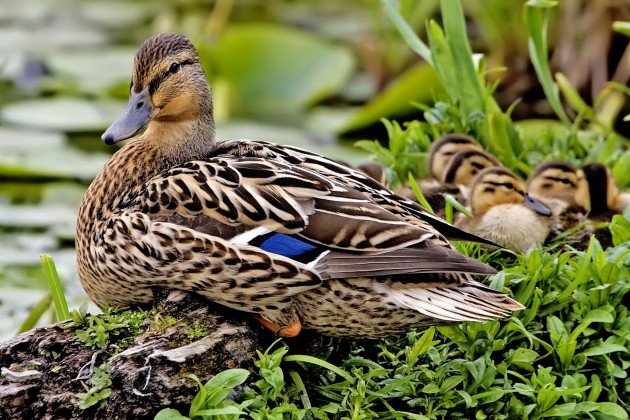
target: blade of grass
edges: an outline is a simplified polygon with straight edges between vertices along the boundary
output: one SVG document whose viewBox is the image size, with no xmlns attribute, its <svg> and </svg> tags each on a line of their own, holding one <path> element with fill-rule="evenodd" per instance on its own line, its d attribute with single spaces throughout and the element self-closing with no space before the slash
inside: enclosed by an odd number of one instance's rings
<svg viewBox="0 0 630 420">
<path fill-rule="evenodd" d="M 32 307 L 27 316 L 20 326 L 17 333 L 20 334 L 24 332 L 28 331 L 34 328 L 37 323 L 48 309 L 52 302 L 52 297 L 50 293 L 48 293 L 39 301 Z"/>
<path fill-rule="evenodd" d="M 305 409 L 310 410 L 312 407 L 305 385 L 301 378 L 297 372 L 293 370 L 289 371 L 290 376 L 293 380 L 297 388 L 300 392 L 300 398 Z"/>
<path fill-rule="evenodd" d="M 286 362 L 300 362 L 313 364 L 324 368 L 330 370 L 350 382 L 354 382 L 354 379 L 349 373 L 330 363 L 312 356 L 302 355 L 292 355 L 286 356 L 283 360 Z"/>
<path fill-rule="evenodd" d="M 394 25 L 409 47 L 428 63 L 432 64 L 432 59 L 430 51 L 428 47 L 417 35 L 389 0 L 380 0 L 380 4 L 387 16 Z"/>
<path fill-rule="evenodd" d="M 486 111 L 485 102 L 477 73 L 473 62 L 471 49 L 466 32 L 466 27 L 463 10 L 461 5 L 460 0 L 441 0 L 441 8 L 444 30 L 450 49 L 453 60 L 457 65 L 457 69 L 460 80 L 459 79 L 460 96 L 462 100 L 462 105 L 468 114 L 478 111 Z"/>
<path fill-rule="evenodd" d="M 411 172 L 408 175 L 409 184 L 417 199 L 420 204 L 433 214 L 434 212 L 431 206 L 425 198 L 422 192 L 413 176 Z"/>
<path fill-rule="evenodd" d="M 70 316 L 63 288 L 53 260 L 51 256 L 43 253 L 40 258 L 46 280 L 50 290 L 58 318 L 61 322 L 70 319 Z"/>
<path fill-rule="evenodd" d="M 541 85 L 550 104 L 561 121 L 569 128 L 571 122 L 561 103 L 557 86 L 553 81 L 548 59 L 548 47 L 547 38 L 550 10 L 557 5 L 557 2 L 548 0 L 528 0 L 525 7 L 525 21 L 528 32 L 528 46 L 531 60 Z"/>
</svg>

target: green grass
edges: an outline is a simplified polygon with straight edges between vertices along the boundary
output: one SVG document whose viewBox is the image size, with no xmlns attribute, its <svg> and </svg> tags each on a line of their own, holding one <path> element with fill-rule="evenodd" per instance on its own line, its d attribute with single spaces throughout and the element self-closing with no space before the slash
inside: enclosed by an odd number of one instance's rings
<svg viewBox="0 0 630 420">
<path fill-rule="evenodd" d="M 45 277 L 48 284 L 58 319 L 62 321 L 70 319 L 70 315 L 67 304 L 62 284 L 57 272 L 54 262 L 51 256 L 44 253 L 41 257 L 41 262 Z"/>
</svg>

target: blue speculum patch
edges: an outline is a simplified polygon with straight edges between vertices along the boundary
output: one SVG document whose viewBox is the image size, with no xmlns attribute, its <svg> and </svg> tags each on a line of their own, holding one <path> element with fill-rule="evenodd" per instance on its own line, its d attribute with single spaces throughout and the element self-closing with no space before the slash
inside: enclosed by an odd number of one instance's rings
<svg viewBox="0 0 630 420">
<path fill-rule="evenodd" d="M 265 251 L 289 257 L 296 257 L 317 249 L 317 247 L 311 244 L 295 238 L 291 236 L 280 233 L 273 234 L 257 246 Z"/>
</svg>

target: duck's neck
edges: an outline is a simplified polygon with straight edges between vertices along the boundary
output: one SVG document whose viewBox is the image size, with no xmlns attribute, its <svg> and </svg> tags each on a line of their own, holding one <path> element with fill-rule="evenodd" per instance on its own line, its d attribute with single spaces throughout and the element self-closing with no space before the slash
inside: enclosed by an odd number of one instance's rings
<svg viewBox="0 0 630 420">
<path fill-rule="evenodd" d="M 143 135 L 124 146 L 108 161 L 90 187 L 84 199 L 84 211 L 90 212 L 90 217 L 95 217 L 98 211 L 102 211 L 100 218 L 112 211 L 128 197 L 141 188 L 149 179 L 174 166 L 191 160 L 202 159 L 215 149 L 215 128 L 210 105 L 208 109 L 192 118 L 185 118 L 153 120 Z M 85 199 L 94 194 L 99 195 L 98 199 Z M 96 208 L 96 204 L 100 204 L 100 208 Z"/>
<path fill-rule="evenodd" d="M 206 109 L 202 109 L 200 113 L 188 118 L 164 119 L 152 120 L 141 139 L 159 150 L 162 157 L 169 166 L 176 165 L 187 161 L 206 157 L 215 147 L 215 126 L 211 106 Z"/>
</svg>

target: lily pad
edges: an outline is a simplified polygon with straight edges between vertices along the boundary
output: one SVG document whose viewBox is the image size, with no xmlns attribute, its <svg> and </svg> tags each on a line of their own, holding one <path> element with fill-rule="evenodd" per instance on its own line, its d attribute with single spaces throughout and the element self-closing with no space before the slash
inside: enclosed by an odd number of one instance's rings
<svg viewBox="0 0 630 420">
<path fill-rule="evenodd" d="M 106 100 L 94 101 L 77 98 L 50 98 L 29 100 L 7 104 L 0 111 L 0 119 L 4 124 L 47 130 L 70 132 L 100 131 L 105 129 L 110 123 L 116 119 L 125 106 L 123 102 Z"/>
<path fill-rule="evenodd" d="M 86 181 L 93 179 L 110 155 L 99 153 L 89 153 L 67 148 L 55 150 L 47 150 L 36 153 L 4 154 L 0 156 L 0 176 L 11 177 L 65 179 L 76 179 Z"/>
<path fill-rule="evenodd" d="M 37 150 L 41 148 L 56 148 L 65 146 L 66 137 L 63 133 L 20 129 L 5 127 L 0 127 L 1 150 L 5 153 L 12 151 Z"/>
<path fill-rule="evenodd" d="M 15 228 L 30 228 L 51 229 L 55 228 L 66 229 L 73 229 L 76 222 L 76 209 L 66 206 L 58 205 L 36 206 L 12 206 L 0 205 L 0 226 Z"/>
<path fill-rule="evenodd" d="M 388 118 L 406 115 L 418 110 L 412 105 L 413 101 L 427 104 L 432 103 L 435 93 L 440 92 L 442 88 L 435 72 L 429 64 L 419 64 L 409 69 L 402 74 L 374 99 L 357 111 L 341 129 L 340 132 L 345 133 L 369 126 L 377 122 L 382 118 Z"/>
<path fill-rule="evenodd" d="M 96 23 L 114 29 L 123 29 L 140 22 L 148 17 L 153 16 L 160 4 L 145 2 L 136 2 L 109 0 L 93 0 L 88 2 L 82 2 L 78 5 L 81 15 L 88 21 Z"/>
<path fill-rule="evenodd" d="M 303 31 L 274 25 L 259 24 L 229 26 L 210 54 L 212 72 L 219 78 L 230 84 L 230 108 L 233 114 L 249 116 L 270 118 L 299 113 L 307 106 L 338 91 L 350 77 L 355 65 L 354 57 L 348 48 L 332 44 L 318 37 Z"/>
<path fill-rule="evenodd" d="M 121 82 L 129 83 L 133 60 L 135 53 L 135 48 L 119 47 L 112 47 L 97 50 L 67 50 L 54 52 L 48 55 L 44 60 L 48 67 L 54 75 L 60 75 L 68 77 L 78 84 L 82 91 L 89 92 L 101 91 L 116 83 Z"/>
</svg>

